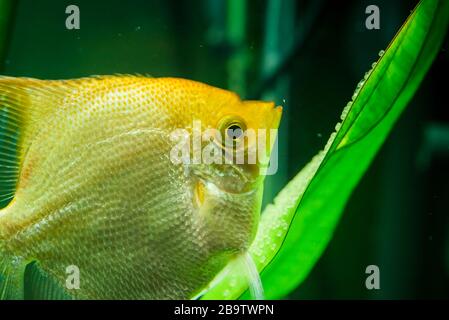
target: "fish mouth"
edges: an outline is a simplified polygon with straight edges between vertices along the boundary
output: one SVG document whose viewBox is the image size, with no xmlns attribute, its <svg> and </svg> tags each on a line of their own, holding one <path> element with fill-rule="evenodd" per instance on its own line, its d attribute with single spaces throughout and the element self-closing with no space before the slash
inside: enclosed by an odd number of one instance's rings
<svg viewBox="0 0 449 320">
<path fill-rule="evenodd" d="M 208 195 L 221 195 L 225 194 L 240 197 L 246 197 L 256 192 L 257 188 L 256 186 L 252 186 L 239 190 L 227 188 L 220 184 L 211 181 L 207 181 L 199 178 L 196 182 L 194 188 L 195 200 L 197 205 L 202 205 L 205 201 Z"/>
<path fill-rule="evenodd" d="M 272 111 L 273 117 L 271 127 L 273 129 L 278 129 L 281 119 L 283 111 L 283 107 L 282 106 L 278 106 L 274 107 L 274 102 L 273 104 L 273 113 Z"/>
<path fill-rule="evenodd" d="M 255 192 L 263 177 L 258 175 L 259 167 L 258 165 L 243 165 L 226 164 L 225 171 L 223 167 L 222 167 L 219 174 L 211 174 L 198 170 L 192 170 L 193 174 L 196 178 L 194 190 L 196 195 L 200 190 L 199 195 L 203 194 L 204 192 L 211 193 L 215 193 L 219 192 L 223 194 L 236 195 L 247 195 Z M 202 195 L 198 198 L 204 198 Z"/>
</svg>

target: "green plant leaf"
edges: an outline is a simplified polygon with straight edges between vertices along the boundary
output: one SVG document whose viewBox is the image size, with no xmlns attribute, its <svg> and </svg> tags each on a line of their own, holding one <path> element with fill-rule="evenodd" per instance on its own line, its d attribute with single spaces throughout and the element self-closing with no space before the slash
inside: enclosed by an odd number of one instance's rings
<svg viewBox="0 0 449 320">
<path fill-rule="evenodd" d="M 423 0 L 416 7 L 379 60 L 366 75 L 342 114 L 342 123 L 337 125 L 326 146 L 279 194 L 272 205 L 268 206 L 263 213 L 256 238 L 249 250 L 262 277 L 266 298 L 275 299 L 283 297 L 299 285 L 307 276 L 323 252 L 331 238 L 349 197 L 388 135 L 394 124 L 415 93 L 439 50 L 448 26 L 449 14 L 449 0 Z M 231 263 L 218 282 L 201 298 L 206 299 L 223 299 L 248 298 L 247 284 L 246 278 L 235 264 Z"/>
</svg>

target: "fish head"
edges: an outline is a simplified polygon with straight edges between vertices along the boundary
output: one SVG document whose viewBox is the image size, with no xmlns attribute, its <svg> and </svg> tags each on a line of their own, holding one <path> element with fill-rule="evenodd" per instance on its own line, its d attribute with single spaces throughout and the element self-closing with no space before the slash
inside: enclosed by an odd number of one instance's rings
<svg viewBox="0 0 449 320">
<path fill-rule="evenodd" d="M 264 180 L 269 164 L 270 155 L 277 158 L 277 148 L 274 148 L 276 136 L 282 113 L 282 107 L 275 107 L 274 102 L 252 101 L 243 101 L 235 94 L 225 91 L 210 101 L 206 109 L 207 113 L 200 115 L 203 120 L 201 126 L 203 130 L 201 154 L 201 162 L 192 167 L 197 178 L 194 188 L 194 195 L 200 214 L 206 222 L 209 234 L 210 243 L 216 250 L 233 254 L 243 252 L 248 248 L 255 236 L 257 229 L 261 208 Z"/>
</svg>

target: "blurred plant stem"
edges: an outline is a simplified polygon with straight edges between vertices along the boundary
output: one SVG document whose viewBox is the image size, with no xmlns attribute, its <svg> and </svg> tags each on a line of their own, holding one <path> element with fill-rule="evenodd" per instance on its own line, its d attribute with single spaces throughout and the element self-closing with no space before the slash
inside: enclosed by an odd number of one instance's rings
<svg viewBox="0 0 449 320">
<path fill-rule="evenodd" d="M 227 64 L 228 70 L 228 88 L 232 91 L 237 92 L 241 97 L 245 97 L 246 93 L 246 76 L 248 61 L 248 54 L 245 47 L 246 29 L 246 20 L 247 2 L 240 0 L 229 0 L 227 3 L 227 41 L 231 49 L 231 53 Z"/>
<path fill-rule="evenodd" d="M 256 99 L 260 97 L 267 89 L 272 88 L 279 77 L 290 69 L 294 60 L 298 58 L 301 50 L 311 35 L 311 30 L 317 25 L 319 16 L 325 4 L 325 0 L 314 0 L 308 5 L 297 19 L 297 24 L 293 30 L 287 30 L 289 34 L 282 34 L 283 41 L 279 44 L 282 48 L 283 55 L 278 58 L 276 62 L 272 61 L 269 69 L 265 72 L 259 82 L 253 85 L 249 93 L 249 98 Z M 271 8 L 288 8 L 292 6 L 289 1 L 284 2 L 278 1 L 269 1 L 267 7 L 267 20 L 269 19 L 268 12 L 272 12 Z M 279 21 L 286 19 L 290 19 L 286 16 L 294 13 L 295 6 L 293 4 L 292 11 L 283 12 Z M 270 15 L 274 18 L 275 12 Z M 270 31 L 267 23 L 267 32 Z M 293 1 L 296 5 L 298 2 Z M 284 25 L 288 24 L 287 20 Z"/>
<path fill-rule="evenodd" d="M 264 79 L 275 72 L 293 45 L 294 41 L 295 21 L 295 0 L 277 1 L 279 0 L 269 0 L 267 4 L 265 26 L 265 36 L 262 54 L 261 79 Z M 287 150 L 288 142 L 289 105 L 290 81 L 290 76 L 287 72 L 277 78 L 273 83 L 271 87 L 262 94 L 262 100 L 273 101 L 278 105 L 284 106 L 281 126 L 278 135 L 278 170 L 276 175 L 268 177 L 265 189 L 264 204 L 271 202 L 274 197 L 288 180 L 288 154 Z"/>
<path fill-rule="evenodd" d="M 6 56 L 7 39 L 9 32 L 9 28 L 12 16 L 13 7 L 15 2 L 11 0 L 0 0 L 0 68 L 3 69 L 5 56 Z"/>
</svg>

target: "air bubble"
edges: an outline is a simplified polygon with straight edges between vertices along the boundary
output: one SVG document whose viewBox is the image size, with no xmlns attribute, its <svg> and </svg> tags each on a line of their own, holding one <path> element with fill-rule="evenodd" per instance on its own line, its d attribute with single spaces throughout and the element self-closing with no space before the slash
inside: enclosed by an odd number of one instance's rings
<svg viewBox="0 0 449 320">
<path fill-rule="evenodd" d="M 341 116 L 340 115 L 341 120 L 344 120 L 349 112 L 350 109 L 353 103 L 352 101 L 349 101 L 343 110 Z"/>
<path fill-rule="evenodd" d="M 381 57 L 384 55 L 385 51 L 384 50 L 380 50 L 378 54 L 380 58 Z"/>
<path fill-rule="evenodd" d="M 336 124 L 335 127 L 335 131 L 338 132 L 341 126 L 341 123 L 340 122 Z"/>
</svg>

